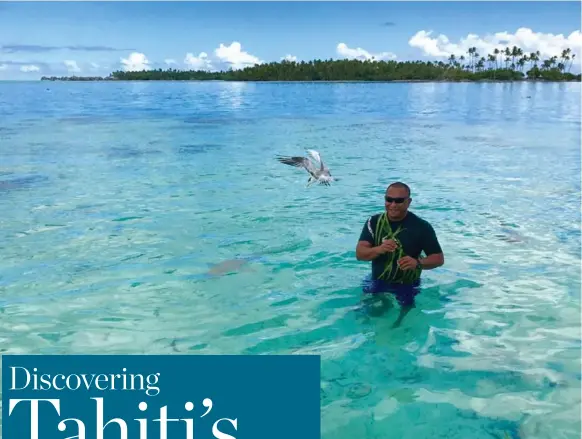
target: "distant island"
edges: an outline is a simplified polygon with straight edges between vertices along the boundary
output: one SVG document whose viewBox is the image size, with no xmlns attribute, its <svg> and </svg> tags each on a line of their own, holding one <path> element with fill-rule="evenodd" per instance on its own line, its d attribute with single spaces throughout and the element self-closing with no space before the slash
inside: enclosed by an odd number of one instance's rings
<svg viewBox="0 0 582 439">
<path fill-rule="evenodd" d="M 447 62 L 439 61 L 413 61 L 339 60 L 285 61 L 259 64 L 238 70 L 214 71 L 195 70 L 157 69 L 137 71 L 116 71 L 105 77 L 85 77 L 81 76 L 63 77 L 41 77 L 45 81 L 143 81 L 147 80 L 178 81 L 202 81 L 206 80 L 223 81 L 347 81 L 353 82 L 420 81 L 530 81 L 581 81 L 581 74 L 570 73 L 575 56 L 570 49 L 564 50 L 560 57 L 555 56 L 541 61 L 539 51 L 528 54 L 515 46 L 504 50 L 497 49 L 486 58 L 480 55 L 475 47 L 469 49 L 466 57 L 451 55 Z"/>
</svg>

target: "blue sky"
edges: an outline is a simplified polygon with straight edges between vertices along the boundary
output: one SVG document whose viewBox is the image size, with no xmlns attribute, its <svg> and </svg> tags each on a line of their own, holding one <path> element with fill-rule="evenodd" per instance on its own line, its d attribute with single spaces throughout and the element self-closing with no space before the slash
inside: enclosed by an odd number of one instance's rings
<svg viewBox="0 0 582 439">
<path fill-rule="evenodd" d="M 105 75 L 117 69 L 166 68 L 240 68 L 258 61 L 278 61 L 286 55 L 298 60 L 338 58 L 421 59 L 445 59 L 451 53 L 460 53 L 474 44 L 483 55 L 497 45 L 515 44 L 528 51 L 541 50 L 544 57 L 569 46 L 578 53 L 582 44 L 580 29 L 581 2 L 403 2 L 252 2 L 126 2 L 0 2 L 0 79 L 37 79 L 43 75 Z"/>
</svg>

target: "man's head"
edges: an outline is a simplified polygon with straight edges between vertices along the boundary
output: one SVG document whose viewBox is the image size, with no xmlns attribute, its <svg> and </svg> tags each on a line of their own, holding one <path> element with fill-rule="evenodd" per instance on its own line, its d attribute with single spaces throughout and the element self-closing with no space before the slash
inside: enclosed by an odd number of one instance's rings
<svg viewBox="0 0 582 439">
<path fill-rule="evenodd" d="M 385 206 L 387 214 L 390 220 L 401 220 L 406 216 L 409 207 L 412 200 L 410 196 L 411 195 L 409 186 L 401 182 L 396 182 L 388 186 L 385 195 Z"/>
</svg>

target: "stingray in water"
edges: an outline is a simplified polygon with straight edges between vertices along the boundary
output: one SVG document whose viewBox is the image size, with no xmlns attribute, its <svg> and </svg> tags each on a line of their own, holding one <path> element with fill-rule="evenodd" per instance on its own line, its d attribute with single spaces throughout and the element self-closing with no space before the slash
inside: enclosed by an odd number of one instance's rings
<svg viewBox="0 0 582 439">
<path fill-rule="evenodd" d="M 311 240 L 307 239 L 293 243 L 285 244 L 281 246 L 254 253 L 247 256 L 224 260 L 224 261 L 211 265 L 209 270 L 202 276 L 206 278 L 226 275 L 240 271 L 248 271 L 249 269 L 248 264 L 252 262 L 265 262 L 265 255 L 272 255 L 286 252 L 290 252 L 311 244 Z"/>
<path fill-rule="evenodd" d="M 253 261 L 259 260 L 262 258 L 258 255 L 254 255 L 246 257 L 231 259 L 226 260 L 216 264 L 213 264 L 210 269 L 206 273 L 206 277 L 211 276 L 212 277 L 216 276 L 220 276 L 233 273 L 239 271 L 248 271 L 248 264 Z"/>
</svg>

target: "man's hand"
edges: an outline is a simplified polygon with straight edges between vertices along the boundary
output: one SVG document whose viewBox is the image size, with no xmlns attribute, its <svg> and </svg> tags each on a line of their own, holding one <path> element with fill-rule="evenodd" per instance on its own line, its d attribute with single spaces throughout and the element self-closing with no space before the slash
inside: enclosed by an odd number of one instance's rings
<svg viewBox="0 0 582 439">
<path fill-rule="evenodd" d="M 384 239 L 382 243 L 378 246 L 378 251 L 380 254 L 391 253 L 395 251 L 397 249 L 398 245 L 393 239 Z"/>
<path fill-rule="evenodd" d="M 366 241 L 359 241 L 356 250 L 356 258 L 361 261 L 371 261 L 383 254 L 395 251 L 398 246 L 394 240 L 386 240 L 380 245 L 373 248 L 372 244 Z"/>
<path fill-rule="evenodd" d="M 404 271 L 417 269 L 416 268 L 418 263 L 418 260 L 409 256 L 404 256 L 398 260 L 398 265 L 400 269 Z"/>
</svg>

